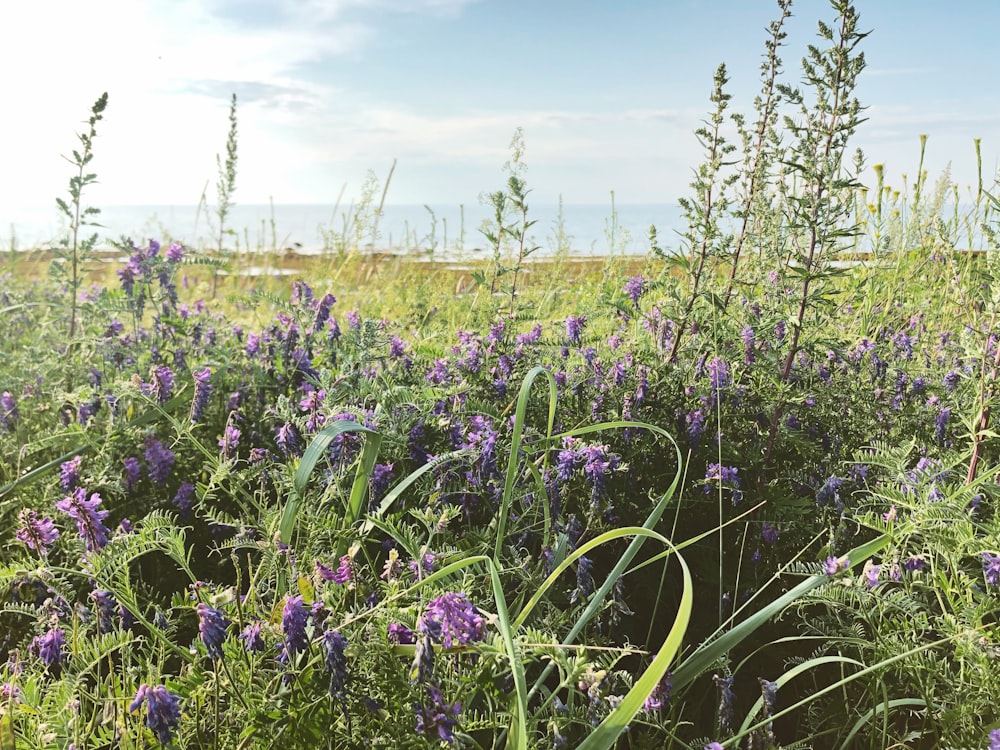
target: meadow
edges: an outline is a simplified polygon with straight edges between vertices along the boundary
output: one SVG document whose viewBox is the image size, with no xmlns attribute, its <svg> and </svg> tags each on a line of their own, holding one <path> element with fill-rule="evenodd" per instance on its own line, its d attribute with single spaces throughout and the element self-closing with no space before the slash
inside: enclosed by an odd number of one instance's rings
<svg viewBox="0 0 1000 750">
<path fill-rule="evenodd" d="M 567 247 L 544 257 L 534 247 L 521 133 L 516 134 L 483 238 L 491 257 L 459 262 L 365 252 L 378 204 L 321 256 L 233 253 L 226 219 L 236 186 L 236 107 L 219 177 L 215 247 L 187 247 L 171 238 L 122 240 L 114 254 L 99 254 L 86 192 L 107 96 L 98 99 L 73 157 L 74 174 L 58 207 L 71 227 L 65 240 L 35 251 L 0 254 L 0 750 L 15 748 L 710 748 L 1000 748 L 1000 531 L 996 407 L 1000 369 L 1000 273 L 995 185 L 987 180 L 966 196 L 945 175 L 932 183 L 919 162 L 912 184 L 862 186 L 865 156 L 849 147 L 865 111 L 854 95 L 864 41 L 852 3 L 835 0 L 799 75 L 786 75 L 780 57 L 789 2 L 782 0 L 765 42 L 758 105 L 748 117 L 729 113 L 726 68 L 718 69 L 684 214 L 687 228 L 672 251 L 652 228 L 647 255 L 574 260 Z"/>
</svg>

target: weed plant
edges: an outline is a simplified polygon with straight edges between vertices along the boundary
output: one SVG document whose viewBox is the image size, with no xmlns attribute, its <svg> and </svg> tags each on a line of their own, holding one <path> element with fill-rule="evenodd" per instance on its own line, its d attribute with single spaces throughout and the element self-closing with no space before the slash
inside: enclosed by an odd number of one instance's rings
<svg viewBox="0 0 1000 750">
<path fill-rule="evenodd" d="M 932 190 L 920 170 L 913 187 L 862 189 L 847 147 L 863 110 L 852 94 L 863 65 L 858 17 L 849 1 L 837 0 L 804 64 L 806 95 L 783 82 L 779 53 L 790 2 L 782 0 L 767 37 L 754 125 L 736 115 L 737 143 L 724 142 L 727 74 L 717 69 L 707 124 L 696 135 L 705 152 L 685 204 L 689 224 L 680 258 L 656 251 L 630 265 L 618 257 L 592 267 L 528 258 L 530 220 L 518 137 L 490 239 L 496 247 L 463 297 L 452 295 L 457 277 L 439 264 L 370 263 L 347 246 L 335 265 L 322 258 L 289 286 L 224 277 L 218 298 L 211 258 L 177 243 L 123 244 L 128 259 L 109 279 L 82 265 L 75 357 L 62 357 L 68 316 L 63 289 L 16 266 L 0 280 L 0 529 L 0 747 L 477 748 L 999 747 L 1000 533 L 995 426 L 999 345 L 995 198 L 982 186 L 967 211 L 946 179 Z M 376 235 L 378 211 L 364 208 L 365 225 L 344 228 L 344 243 Z"/>
</svg>

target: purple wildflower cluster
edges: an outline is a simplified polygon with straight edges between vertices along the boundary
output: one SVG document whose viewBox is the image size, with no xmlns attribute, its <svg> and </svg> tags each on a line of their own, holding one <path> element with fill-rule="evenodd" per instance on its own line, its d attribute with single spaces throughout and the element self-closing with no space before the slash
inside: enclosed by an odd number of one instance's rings
<svg viewBox="0 0 1000 750">
<path fill-rule="evenodd" d="M 17 406 L 12 394 L 8 391 L 4 391 L 0 396 L 0 428 L 11 433 L 14 429 L 14 426 L 19 416 Z"/>
<path fill-rule="evenodd" d="M 222 645 L 226 638 L 229 622 L 225 617 L 221 610 L 213 608 L 200 601 L 196 606 L 196 612 L 198 617 L 200 638 L 205 646 L 209 657 L 215 659 L 223 657 Z"/>
<path fill-rule="evenodd" d="M 742 500 L 743 494 L 740 488 L 741 481 L 738 472 L 738 468 L 725 466 L 717 463 L 710 463 L 706 469 L 705 480 L 703 491 L 708 494 L 719 489 L 729 491 L 731 495 L 732 505 L 736 505 Z"/>
<path fill-rule="evenodd" d="M 51 518 L 47 516 L 41 517 L 34 509 L 22 509 L 19 513 L 18 518 L 21 526 L 16 533 L 16 538 L 30 548 L 34 550 L 44 557 L 47 553 L 48 548 L 59 536 L 59 532 L 55 527 Z"/>
<path fill-rule="evenodd" d="M 179 696 L 172 693 L 163 685 L 150 686 L 143 682 L 139 688 L 135 697 L 128 707 L 129 713 L 134 713 L 140 710 L 145 703 L 146 709 L 145 725 L 153 732 L 160 744 L 165 746 L 170 744 L 174 732 L 179 727 L 181 716 Z"/>
<path fill-rule="evenodd" d="M 82 487 L 77 487 L 72 493 L 62 500 L 56 503 L 56 508 L 67 515 L 75 521 L 80 536 L 83 540 L 88 551 L 93 552 L 100 550 L 107 544 L 109 532 L 103 522 L 110 512 L 101 508 L 101 496 L 97 493 L 92 493 L 88 500 L 86 490 Z"/>
<path fill-rule="evenodd" d="M 446 648 L 451 648 L 456 645 L 467 645 L 472 642 L 484 640 L 486 635 L 485 620 L 474 605 L 462 593 L 448 592 L 437 597 L 429 603 L 425 612 L 418 624 L 418 630 Z"/>
</svg>

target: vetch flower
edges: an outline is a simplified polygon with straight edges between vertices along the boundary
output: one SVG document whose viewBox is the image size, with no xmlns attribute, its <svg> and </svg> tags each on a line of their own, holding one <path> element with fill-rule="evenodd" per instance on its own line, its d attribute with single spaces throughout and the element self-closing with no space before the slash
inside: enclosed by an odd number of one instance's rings
<svg viewBox="0 0 1000 750">
<path fill-rule="evenodd" d="M 222 645 L 225 640 L 229 623 L 222 611 L 211 607 L 200 601 L 195 608 L 199 619 L 199 628 L 200 638 L 206 647 L 209 657 L 214 659 L 223 657 Z"/>
<path fill-rule="evenodd" d="M 878 585 L 879 580 L 879 576 L 881 569 L 881 565 L 874 564 L 870 559 L 866 564 L 863 572 L 866 586 L 871 589 Z"/>
<path fill-rule="evenodd" d="M 982 557 L 984 574 L 988 584 L 996 586 L 1000 585 L 1000 555 L 995 555 L 988 552 L 983 552 Z"/>
<path fill-rule="evenodd" d="M 989 750 L 1000 750 L 1000 729 L 995 729 L 990 731 L 989 736 L 990 745 L 989 746 Z"/>
<path fill-rule="evenodd" d="M 47 549 L 59 536 L 59 532 L 55 527 L 51 518 L 47 516 L 40 518 L 38 513 L 34 510 L 25 508 L 20 511 L 18 517 L 22 527 L 16 531 L 16 538 L 43 556 L 47 554 Z"/>
<path fill-rule="evenodd" d="M 154 734 L 162 745 L 170 744 L 173 732 L 179 725 L 181 714 L 178 696 L 169 692 L 165 686 L 161 685 L 150 686 L 144 683 L 140 686 L 134 699 L 127 709 L 131 713 L 138 711 L 145 702 L 146 708 L 146 725 Z"/>
<path fill-rule="evenodd" d="M 635 307 L 639 308 L 639 299 L 646 293 L 646 283 L 644 277 L 640 274 L 627 280 L 624 286 L 623 290 L 630 299 Z"/>
<path fill-rule="evenodd" d="M 428 686 L 426 691 L 429 699 L 413 706 L 417 715 L 416 732 L 425 736 L 435 736 L 438 740 L 454 744 L 454 727 L 458 725 L 457 718 L 461 710 L 461 703 L 446 704 L 440 691 L 432 686 Z"/>
<path fill-rule="evenodd" d="M 223 436 L 218 442 L 219 447 L 223 455 L 227 457 L 233 457 L 240 443 L 241 431 L 234 425 L 228 424 L 225 429 Z"/>
<path fill-rule="evenodd" d="M 10 392 L 4 391 L 0 397 L 0 426 L 6 431 L 14 431 L 14 424 L 18 418 L 18 411 L 15 400 Z"/>
<path fill-rule="evenodd" d="M 329 691 L 330 695 L 344 703 L 347 697 L 347 682 L 349 678 L 345 650 L 348 644 L 347 640 L 336 630 L 327 630 L 323 637 L 323 644 L 326 670 L 330 675 Z M 346 705 L 344 709 L 346 715 Z"/>
<path fill-rule="evenodd" d="M 762 523 L 761 536 L 764 542 L 770 545 L 774 544 L 777 540 L 780 534 L 779 529 L 767 522 Z"/>
<path fill-rule="evenodd" d="M 86 491 L 83 487 L 77 487 L 71 495 L 56 503 L 56 508 L 70 516 L 76 523 L 79 534 L 85 543 L 87 549 L 92 552 L 102 549 L 107 544 L 109 531 L 103 524 L 103 520 L 109 515 L 109 511 L 100 509 L 101 499 L 99 493 L 93 493 L 87 500 Z"/>
<path fill-rule="evenodd" d="M 569 316 L 566 321 L 565 326 L 567 338 L 570 344 L 577 345 L 581 344 L 582 333 L 587 321 L 586 316 Z"/>
<path fill-rule="evenodd" d="M 238 639 L 243 641 L 245 651 L 253 653 L 263 651 L 265 647 L 265 643 L 261 634 L 262 623 L 259 621 L 250 623 L 246 626 L 238 637 Z"/>
<path fill-rule="evenodd" d="M 166 364 L 152 367 L 150 372 L 151 380 L 151 393 L 157 400 L 161 404 L 165 403 L 169 398 L 172 392 L 174 384 L 174 374 Z"/>
<path fill-rule="evenodd" d="M 163 486 L 170 475 L 174 466 L 175 454 L 156 438 L 151 436 L 146 441 L 145 459 L 150 479 L 159 486 Z"/>
<path fill-rule="evenodd" d="M 308 648 L 308 639 L 306 633 L 306 626 L 310 609 L 304 604 L 301 594 L 296 596 L 286 596 L 282 619 L 282 628 L 285 635 L 285 640 L 283 644 L 283 655 L 286 660 Z"/>
<path fill-rule="evenodd" d="M 731 688 L 733 681 L 732 677 L 721 677 L 718 675 L 713 675 L 713 680 L 719 690 L 719 706 L 718 713 L 720 730 L 725 734 L 728 734 L 732 725 L 734 710 L 735 696 Z"/>
<path fill-rule="evenodd" d="M 52 628 L 43 635 L 34 637 L 31 643 L 30 650 L 35 655 L 49 668 L 59 665 L 62 660 L 65 643 L 63 630 L 56 628 Z"/>
<path fill-rule="evenodd" d="M 851 565 L 848 557 L 840 558 L 832 556 L 826 559 L 823 566 L 825 574 L 832 576 L 846 569 Z"/>
<path fill-rule="evenodd" d="M 427 609 L 418 624 L 418 629 L 449 649 L 456 644 L 466 645 L 474 641 L 485 640 L 485 621 L 477 609 L 462 593 L 448 592 L 437 597 L 428 604 Z"/>
<path fill-rule="evenodd" d="M 276 432 L 276 442 L 286 457 L 292 457 L 300 454 L 303 448 L 303 444 L 302 437 L 297 427 L 292 423 L 286 421 Z"/>
<path fill-rule="evenodd" d="M 179 243 L 173 242 L 168 248 L 165 254 L 166 260 L 172 263 L 178 263 L 183 257 L 184 252 L 182 247 Z"/>
<path fill-rule="evenodd" d="M 171 502 L 182 514 L 187 512 L 191 506 L 195 488 L 193 484 L 189 482 L 185 482 L 181 484 Z"/>
<path fill-rule="evenodd" d="M 643 707 L 643 711 L 648 713 L 660 709 L 669 702 L 672 688 L 672 684 L 669 671 L 657 684 L 645 701 Z"/>
<path fill-rule="evenodd" d="M 387 635 L 389 642 L 402 645 L 410 645 L 416 643 L 416 638 L 412 630 L 400 623 L 391 623 L 388 627 L 388 631 Z"/>
<path fill-rule="evenodd" d="M 206 407 L 212 390 L 210 381 L 212 373 L 210 367 L 206 367 L 202 370 L 193 372 L 195 386 L 190 415 L 190 419 L 192 424 L 199 422 L 204 413 Z"/>
<path fill-rule="evenodd" d="M 66 492 L 70 492 L 74 490 L 79 483 L 80 478 L 79 473 L 82 461 L 82 456 L 78 455 L 68 461 L 61 464 L 60 469 L 60 482 L 62 489 Z"/>
</svg>

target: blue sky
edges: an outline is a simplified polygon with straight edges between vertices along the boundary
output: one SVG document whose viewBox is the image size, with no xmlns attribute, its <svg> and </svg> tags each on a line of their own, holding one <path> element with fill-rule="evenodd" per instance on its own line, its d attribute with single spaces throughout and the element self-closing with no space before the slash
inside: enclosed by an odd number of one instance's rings
<svg viewBox="0 0 1000 750">
<path fill-rule="evenodd" d="M 239 95 L 240 156 L 237 203 L 333 203 L 346 184 L 345 201 L 357 196 L 369 168 L 383 178 L 395 157 L 399 162 L 387 197 L 390 203 L 474 203 L 481 192 L 500 188 L 514 128 L 524 127 L 528 183 L 536 203 L 607 203 L 612 189 L 620 203 L 671 203 L 684 194 L 699 155 L 692 131 L 708 111 L 712 74 L 720 61 L 729 67 L 734 110 L 750 113 L 767 24 L 778 12 L 770 0 L 101 0 L 4 3 L 0 11 L 0 94 L 6 105 L 0 135 L 0 226 L 15 220 L 18 206 L 47 205 L 64 190 L 71 168 L 59 155 L 69 151 L 94 99 L 107 89 L 110 100 L 92 164 L 100 179 L 87 200 L 94 204 L 195 204 L 205 187 L 214 198 L 215 154 L 224 150 L 230 92 Z M 933 180 L 948 163 L 961 186 L 975 183 L 974 137 L 981 137 L 988 183 L 996 173 L 1000 151 L 1000 100 L 991 66 L 1000 20 L 1000 4 L 992 0 L 858 0 L 862 27 L 874 32 L 862 45 L 869 63 L 858 92 L 869 117 L 856 138 L 871 163 L 884 162 L 890 183 L 916 171 L 920 133 L 929 135 L 926 165 Z M 827 1 L 797 0 L 783 57 L 788 81 L 797 83 L 804 46 L 813 41 L 816 19 L 834 19 Z"/>
</svg>

